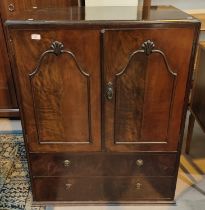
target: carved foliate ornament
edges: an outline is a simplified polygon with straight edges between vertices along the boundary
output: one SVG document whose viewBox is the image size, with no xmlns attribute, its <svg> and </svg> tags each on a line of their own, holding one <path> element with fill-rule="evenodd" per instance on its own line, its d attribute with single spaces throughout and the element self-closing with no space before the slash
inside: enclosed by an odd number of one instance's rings
<svg viewBox="0 0 205 210">
<path fill-rule="evenodd" d="M 64 47 L 64 46 L 61 42 L 57 41 L 54 41 L 51 45 L 51 49 L 52 49 L 54 54 L 57 56 L 61 54 Z"/>
<path fill-rule="evenodd" d="M 149 40 L 148 40 L 142 44 L 142 48 L 144 51 L 146 55 L 150 55 L 155 47 L 155 46 L 154 42 L 153 42 Z"/>
</svg>

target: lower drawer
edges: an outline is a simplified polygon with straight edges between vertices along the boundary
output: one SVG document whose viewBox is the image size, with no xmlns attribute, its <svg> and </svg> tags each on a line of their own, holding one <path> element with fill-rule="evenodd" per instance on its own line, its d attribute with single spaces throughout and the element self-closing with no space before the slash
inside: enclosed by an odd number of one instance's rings
<svg viewBox="0 0 205 210">
<path fill-rule="evenodd" d="M 32 176 L 74 176 L 72 177 L 82 176 L 86 177 L 93 176 L 174 176 L 175 171 L 176 159 L 176 154 L 135 154 L 105 154 L 100 154 L 30 154 L 30 160 L 32 172 Z"/>
<path fill-rule="evenodd" d="M 87 177 L 83 178 L 48 178 L 46 177 L 42 178 L 35 177 L 33 180 L 33 187 L 34 201 L 71 201 L 75 202 L 86 201 L 107 201 L 111 202 L 126 201 L 144 201 L 167 200 L 172 200 L 174 195 L 174 178 L 170 177 L 130 178 L 132 177 L 95 177 L 91 178 Z"/>
</svg>

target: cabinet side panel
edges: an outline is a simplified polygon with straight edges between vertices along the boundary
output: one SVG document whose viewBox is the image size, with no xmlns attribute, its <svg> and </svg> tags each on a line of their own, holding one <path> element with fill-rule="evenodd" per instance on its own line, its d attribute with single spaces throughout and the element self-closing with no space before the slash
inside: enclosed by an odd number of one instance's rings
<svg viewBox="0 0 205 210">
<path fill-rule="evenodd" d="M 194 84 L 194 86 L 192 98 L 192 102 L 191 107 L 194 113 L 198 119 L 203 129 L 205 130 L 205 99 L 204 95 L 205 91 L 205 45 L 204 42 L 202 46 L 201 44 L 199 49 L 200 51 L 198 59 L 199 59 L 197 68 L 196 77 Z"/>
<path fill-rule="evenodd" d="M 10 65 L 8 57 L 7 50 L 5 42 L 6 42 L 3 31 L 3 27 L 0 18 L 0 50 L 1 54 L 0 61 L 0 109 L 10 109 L 15 108 L 17 107 L 17 103 L 16 101 L 14 88 Z"/>
</svg>

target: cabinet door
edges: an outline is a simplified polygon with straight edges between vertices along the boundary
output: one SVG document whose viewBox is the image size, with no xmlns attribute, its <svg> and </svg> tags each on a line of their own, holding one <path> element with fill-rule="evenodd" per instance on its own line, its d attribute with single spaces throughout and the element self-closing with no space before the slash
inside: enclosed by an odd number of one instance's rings
<svg viewBox="0 0 205 210">
<path fill-rule="evenodd" d="M 21 97 L 21 105 L 26 135 L 30 151 L 39 152 L 54 151 L 96 151 L 100 150 L 100 112 L 101 108 L 100 91 L 99 32 L 92 30 L 58 30 L 52 31 L 18 30 L 10 34 L 12 36 L 17 68 L 15 72 Z"/>
<path fill-rule="evenodd" d="M 105 133 L 106 149 L 113 151 L 176 151 L 180 135 L 180 128 L 183 111 L 186 85 L 187 81 L 193 42 L 194 32 L 193 28 L 153 28 L 151 29 L 123 30 L 106 30 L 103 36 L 104 52 L 104 67 L 105 117 Z"/>
</svg>

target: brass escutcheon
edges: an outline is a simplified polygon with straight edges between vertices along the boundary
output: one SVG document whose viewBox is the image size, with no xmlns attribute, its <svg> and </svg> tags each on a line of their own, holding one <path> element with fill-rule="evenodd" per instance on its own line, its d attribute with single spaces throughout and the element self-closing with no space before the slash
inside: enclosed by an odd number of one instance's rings
<svg viewBox="0 0 205 210">
<path fill-rule="evenodd" d="M 142 167 L 144 165 L 144 161 L 142 159 L 138 159 L 136 162 L 136 164 L 138 167 Z"/>
<path fill-rule="evenodd" d="M 11 12 L 13 12 L 15 9 L 14 3 L 13 5 L 12 3 L 8 5 L 8 10 Z"/>
<path fill-rule="evenodd" d="M 70 190 L 70 189 L 72 185 L 72 184 L 67 183 L 66 185 L 65 183 L 65 187 L 66 191 Z"/>
<path fill-rule="evenodd" d="M 69 160 L 65 160 L 64 162 L 64 166 L 67 167 L 69 167 L 71 165 L 71 161 Z"/>
<path fill-rule="evenodd" d="M 142 185 L 141 183 L 137 182 L 136 185 L 136 189 L 139 190 L 141 189 Z"/>
<path fill-rule="evenodd" d="M 112 82 L 108 82 L 106 89 L 106 96 L 107 100 L 111 101 L 113 98 L 114 93 L 113 92 L 113 86 Z"/>
</svg>

